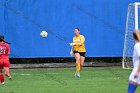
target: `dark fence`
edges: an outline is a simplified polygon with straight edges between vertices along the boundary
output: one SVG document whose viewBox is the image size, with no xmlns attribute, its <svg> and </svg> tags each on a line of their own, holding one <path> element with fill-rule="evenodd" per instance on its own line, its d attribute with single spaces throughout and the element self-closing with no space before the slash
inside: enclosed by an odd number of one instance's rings
<svg viewBox="0 0 140 93">
<path fill-rule="evenodd" d="M 75 62 L 75 59 L 73 58 L 11 58 L 10 61 L 12 64 L 26 64 L 39 63 L 37 64 L 44 63 L 66 63 Z M 92 63 L 96 62 L 103 63 L 105 62 L 106 63 L 118 63 L 122 62 L 122 58 L 120 57 L 87 57 L 85 60 L 85 62 L 94 62 Z"/>
</svg>

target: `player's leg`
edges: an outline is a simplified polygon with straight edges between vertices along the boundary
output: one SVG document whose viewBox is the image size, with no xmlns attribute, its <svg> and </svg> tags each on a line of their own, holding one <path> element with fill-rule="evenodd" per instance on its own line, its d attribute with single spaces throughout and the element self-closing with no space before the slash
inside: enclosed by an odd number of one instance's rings
<svg viewBox="0 0 140 93">
<path fill-rule="evenodd" d="M 85 57 L 81 56 L 80 57 L 80 61 L 82 67 L 84 65 Z"/>
<path fill-rule="evenodd" d="M 12 80 L 12 76 L 10 74 L 10 68 L 8 67 L 4 67 L 5 74 L 8 78 L 9 76 L 9 80 Z"/>
<path fill-rule="evenodd" d="M 79 53 L 75 53 L 74 55 L 76 60 L 76 74 L 74 75 L 77 75 L 78 74 L 80 78 L 80 54 Z"/>
<path fill-rule="evenodd" d="M 0 59 L 0 81 L 2 85 L 4 85 L 4 81 L 3 68 L 3 61 L 4 60 Z"/>
<path fill-rule="evenodd" d="M 128 93 L 135 93 L 135 91 L 137 87 L 138 86 L 131 83 L 128 83 Z"/>
<path fill-rule="evenodd" d="M 4 70 L 0 69 L 0 80 L 2 85 L 4 85 L 5 81 L 4 83 L 4 78 L 3 71 Z"/>
<path fill-rule="evenodd" d="M 84 64 L 85 58 L 84 56 L 80 56 L 80 59 L 81 69 L 81 71 Z"/>
<path fill-rule="evenodd" d="M 80 53 L 80 58 L 81 70 L 84 64 L 85 58 L 85 52 L 81 52 L 83 53 Z"/>
<path fill-rule="evenodd" d="M 12 80 L 12 77 L 10 73 L 10 64 L 9 60 L 4 60 L 4 68 L 5 74 L 8 78 L 9 76 L 9 80 Z"/>
</svg>

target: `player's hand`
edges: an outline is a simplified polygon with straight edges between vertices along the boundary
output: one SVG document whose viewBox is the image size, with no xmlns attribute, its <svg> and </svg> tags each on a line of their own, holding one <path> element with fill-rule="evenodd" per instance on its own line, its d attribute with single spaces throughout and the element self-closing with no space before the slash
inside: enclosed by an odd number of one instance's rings
<svg viewBox="0 0 140 93">
<path fill-rule="evenodd" d="M 70 43 L 69 42 L 70 46 L 73 46 L 77 44 L 73 43 Z"/>
<path fill-rule="evenodd" d="M 72 50 L 70 52 L 71 57 L 72 56 L 74 55 L 74 54 Z"/>
<path fill-rule="evenodd" d="M 138 78 L 138 77 L 140 73 L 138 72 L 137 71 L 134 75 L 134 78 Z"/>
</svg>

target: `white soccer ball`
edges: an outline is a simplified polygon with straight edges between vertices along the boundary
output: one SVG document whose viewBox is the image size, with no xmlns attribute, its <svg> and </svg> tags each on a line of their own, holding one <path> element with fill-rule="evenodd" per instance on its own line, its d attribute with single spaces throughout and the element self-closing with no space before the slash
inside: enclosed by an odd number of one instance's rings
<svg viewBox="0 0 140 93">
<path fill-rule="evenodd" d="M 48 35 L 49 34 L 45 31 L 43 31 L 40 33 L 41 37 L 46 38 Z"/>
</svg>

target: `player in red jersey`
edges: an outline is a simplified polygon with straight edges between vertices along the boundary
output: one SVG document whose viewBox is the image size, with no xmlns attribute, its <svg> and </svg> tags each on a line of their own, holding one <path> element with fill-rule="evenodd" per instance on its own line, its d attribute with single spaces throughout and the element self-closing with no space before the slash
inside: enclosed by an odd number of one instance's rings
<svg viewBox="0 0 140 93">
<path fill-rule="evenodd" d="M 4 81 L 3 70 L 5 71 L 5 75 L 10 78 L 8 79 L 11 80 L 12 78 L 10 74 L 10 69 L 9 71 L 10 67 L 9 56 L 10 52 L 10 48 L 8 44 L 6 42 L 5 44 L 4 37 L 5 36 L 0 36 L 0 80 L 2 85 L 4 85 Z"/>
</svg>

